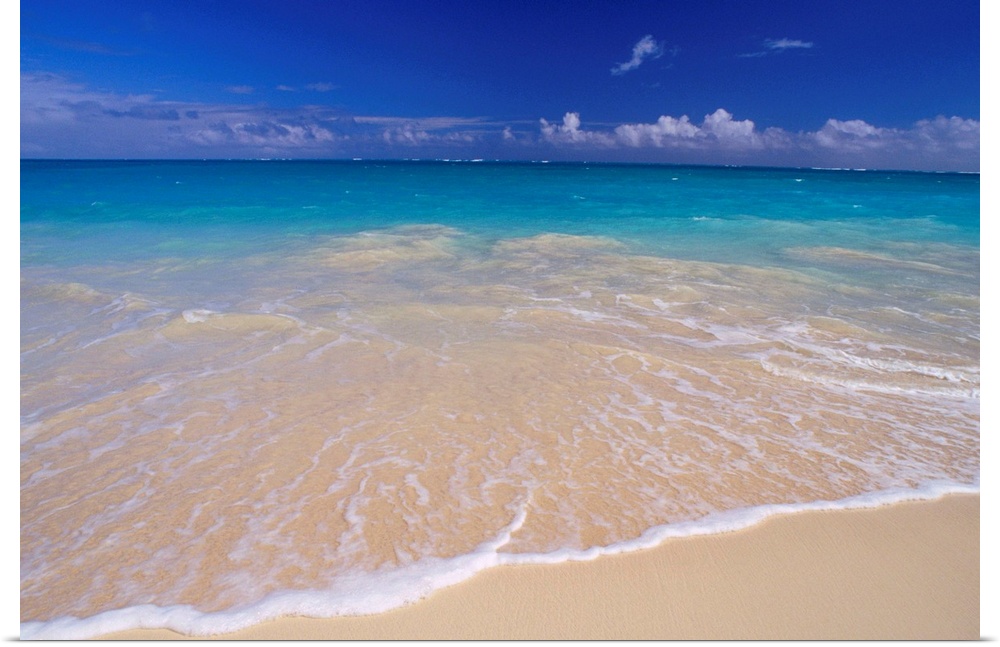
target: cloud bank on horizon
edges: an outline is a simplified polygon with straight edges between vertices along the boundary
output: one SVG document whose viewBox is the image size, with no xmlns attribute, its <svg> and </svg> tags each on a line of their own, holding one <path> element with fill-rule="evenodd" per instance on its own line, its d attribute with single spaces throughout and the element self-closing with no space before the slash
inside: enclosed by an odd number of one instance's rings
<svg viewBox="0 0 1000 647">
<path fill-rule="evenodd" d="M 534 159 L 805 166 L 975 171 L 979 166 L 980 127 L 979 120 L 939 115 L 918 121 L 909 128 L 886 128 L 857 119 L 828 118 L 817 130 L 792 132 L 776 127 L 758 128 L 752 119 L 739 119 L 722 107 L 694 122 L 688 115 L 662 115 L 647 123 L 598 124 L 585 128 L 580 112 L 567 111 L 559 121 L 505 122 L 483 118 L 383 116 L 356 115 L 320 106 L 278 109 L 252 105 L 168 101 L 153 95 L 120 95 L 94 90 L 52 74 L 21 74 L 21 153 L 24 158 L 257 158 L 437 157 L 519 160 Z M 316 83 L 313 91 L 329 91 L 331 84 Z M 235 94 L 246 93 L 238 85 Z"/>
<path fill-rule="evenodd" d="M 736 153 L 729 159 L 772 159 L 779 154 L 791 159 L 814 160 L 811 165 L 836 163 L 837 167 L 859 167 L 904 168 L 901 163 L 918 168 L 920 159 L 945 166 L 975 159 L 978 167 L 980 132 L 979 120 L 940 116 L 918 121 L 909 129 L 881 128 L 856 119 L 846 121 L 830 118 L 817 131 L 793 133 L 774 127 L 758 130 L 752 120 L 736 120 L 726 109 L 720 108 L 704 117 L 700 125 L 693 123 L 686 114 L 678 118 L 664 114 L 652 123 L 625 123 L 610 129 L 583 130 L 579 113 L 567 112 L 559 125 L 540 119 L 542 140 L 557 145 L 589 145 L 595 148 L 671 149 L 677 151 L 699 152 L 719 156 Z"/>
<path fill-rule="evenodd" d="M 585 3 L 511 3 L 506 0 L 435 0 L 433 12 L 423 0 L 296 0 L 287 4 L 266 0 L 155 0 L 109 5 L 101 0 L 26 0 L 21 3 L 20 135 L 23 158 L 448 158 L 722 164 L 978 171 L 980 163 L 979 4 L 973 0 L 880 0 L 877 11 L 866 3 L 829 5 L 789 0 L 769 0 L 766 13 L 741 0 L 718 0 L 681 4 L 651 0 Z"/>
</svg>

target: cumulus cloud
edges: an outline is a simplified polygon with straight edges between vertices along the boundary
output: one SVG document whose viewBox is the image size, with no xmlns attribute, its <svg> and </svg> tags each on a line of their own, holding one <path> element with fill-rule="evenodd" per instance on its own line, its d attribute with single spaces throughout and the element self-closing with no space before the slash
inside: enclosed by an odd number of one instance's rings
<svg viewBox="0 0 1000 647">
<path fill-rule="evenodd" d="M 835 119 L 828 119 L 824 126 L 814 134 L 815 141 L 822 147 L 859 150 L 865 148 L 884 146 L 886 141 L 895 137 L 896 133 L 888 129 L 878 128 L 862 120 L 853 120 L 843 121 Z"/>
<path fill-rule="evenodd" d="M 330 130 L 314 124 L 297 124 L 266 120 L 254 121 L 234 122 L 218 121 L 198 130 L 192 132 L 186 137 L 189 141 L 206 145 L 237 145 L 242 147 L 261 148 L 271 150 L 312 148 L 322 144 L 334 142 L 337 138 Z"/>
<path fill-rule="evenodd" d="M 960 118 L 956 116 L 950 117 L 939 116 L 931 120 L 922 120 L 917 122 L 912 134 L 920 141 L 936 146 L 946 144 L 959 150 L 974 151 L 978 153 L 980 146 L 980 124 L 978 120 Z"/>
<path fill-rule="evenodd" d="M 691 123 L 687 115 L 677 118 L 663 115 L 653 124 L 623 124 L 615 128 L 614 133 L 618 142 L 624 145 L 635 147 L 640 147 L 645 145 L 661 147 L 672 141 L 677 142 L 694 138 L 700 134 L 700 129 L 695 125 Z"/>
<path fill-rule="evenodd" d="M 820 149 L 841 155 L 848 154 L 857 159 L 875 160 L 868 166 L 890 165 L 893 160 L 914 160 L 919 167 L 934 168 L 947 168 L 959 170 L 978 170 L 980 143 L 980 125 L 978 120 L 939 116 L 933 119 L 917 121 L 910 129 L 880 128 L 861 120 L 843 121 L 831 118 L 817 132 L 806 134 Z"/>
<path fill-rule="evenodd" d="M 732 114 L 721 108 L 713 113 L 705 116 L 702 126 L 703 133 L 714 135 L 718 140 L 744 142 L 750 145 L 755 143 L 756 134 L 754 121 L 748 120 L 734 120 Z"/>
<path fill-rule="evenodd" d="M 580 129 L 581 123 L 579 112 L 566 112 L 561 125 L 548 122 L 545 118 L 540 119 L 540 126 L 542 137 L 546 142 L 577 144 L 594 144 L 602 146 L 615 145 L 614 137 L 606 133 L 597 131 L 585 131 Z"/>
<path fill-rule="evenodd" d="M 579 113 L 567 112 L 561 125 L 540 119 L 540 138 L 543 142 L 570 150 L 601 148 L 606 151 L 617 149 L 634 150 L 647 156 L 657 149 L 667 149 L 682 157 L 672 160 L 695 161 L 702 163 L 731 163 L 882 168 L 909 168 L 931 170 L 977 170 L 979 162 L 979 124 L 977 120 L 942 116 L 917 122 L 909 130 L 879 127 L 860 120 L 829 119 L 818 130 L 810 132 L 792 132 L 775 127 L 760 130 L 751 119 L 737 119 L 729 112 L 721 108 L 705 116 L 698 124 L 685 115 L 678 117 L 663 114 L 654 123 L 624 123 L 609 129 L 584 128 Z"/>
<path fill-rule="evenodd" d="M 550 141 L 578 142 L 585 140 L 585 135 L 579 129 L 581 123 L 579 113 L 568 112 L 564 115 L 562 125 L 550 124 L 545 118 L 540 119 L 541 129 L 543 136 Z"/>
<path fill-rule="evenodd" d="M 25 157 L 84 158 L 422 157 L 552 159 L 871 168 L 974 171 L 979 169 L 980 121 L 956 116 L 936 116 L 905 127 L 888 127 L 843 115 L 818 123 L 816 129 L 795 132 L 776 127 L 761 128 L 756 122 L 720 108 L 699 118 L 663 114 L 650 122 L 584 123 L 579 112 L 569 111 L 556 121 L 498 122 L 476 117 L 423 117 L 350 115 L 338 110 L 315 105 L 281 108 L 242 104 L 169 101 L 155 94 L 117 94 L 96 90 L 53 73 L 26 73 L 21 75 L 20 110 L 21 155 Z"/>
<path fill-rule="evenodd" d="M 652 35 L 646 35 L 635 44 L 632 51 L 632 56 L 630 60 L 624 63 L 620 63 L 611 69 L 612 75 L 621 75 L 638 67 L 647 59 L 660 57 L 663 53 L 663 44 L 655 41 Z"/>
<path fill-rule="evenodd" d="M 603 146 L 652 147 L 697 147 L 709 142 L 713 145 L 722 144 L 739 147 L 759 147 L 761 138 L 752 120 L 734 120 L 732 114 L 721 108 L 705 116 L 700 126 L 693 123 L 686 114 L 678 118 L 662 114 L 655 123 L 628 123 L 617 126 L 611 132 L 581 129 L 580 113 L 570 112 L 565 114 L 561 125 L 551 123 L 544 119 L 540 120 L 541 139 L 551 143 L 562 144 L 598 144 Z"/>
<path fill-rule="evenodd" d="M 388 128 L 382 132 L 382 138 L 388 143 L 404 144 L 413 146 L 427 143 L 431 136 L 427 131 L 408 125 L 403 127 Z"/>
</svg>

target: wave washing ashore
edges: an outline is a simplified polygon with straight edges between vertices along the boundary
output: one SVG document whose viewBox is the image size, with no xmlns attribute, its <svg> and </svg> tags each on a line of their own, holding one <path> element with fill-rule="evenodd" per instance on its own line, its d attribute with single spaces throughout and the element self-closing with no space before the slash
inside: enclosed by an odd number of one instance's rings
<svg viewBox="0 0 1000 647">
<path fill-rule="evenodd" d="M 575 561 L 655 545 L 668 538 L 738 529 L 785 511 L 869 506 L 979 489 L 979 175 L 598 165 L 329 162 L 24 162 L 21 167 L 21 637 L 85 638 L 131 628 L 169 628 L 192 636 L 230 632 L 281 615 L 332 616 L 380 612 L 410 602 L 497 564 Z"/>
</svg>

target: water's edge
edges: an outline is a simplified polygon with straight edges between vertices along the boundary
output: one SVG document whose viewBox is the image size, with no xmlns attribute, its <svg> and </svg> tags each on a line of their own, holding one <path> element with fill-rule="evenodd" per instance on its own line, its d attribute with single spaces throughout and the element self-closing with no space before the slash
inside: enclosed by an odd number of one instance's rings
<svg viewBox="0 0 1000 647">
<path fill-rule="evenodd" d="M 466 581 L 482 571 L 496 566 L 523 564 L 554 564 L 595 559 L 600 556 L 632 552 L 655 547 L 670 539 L 719 534 L 747 529 L 773 517 L 803 512 L 870 509 L 908 501 L 929 501 L 953 494 L 980 494 L 979 476 L 972 485 L 935 480 L 912 489 L 893 488 L 837 500 L 790 504 L 771 504 L 732 510 L 710 515 L 698 520 L 651 527 L 635 539 L 582 550 L 563 549 L 543 554 L 512 554 L 499 551 L 525 519 L 524 509 L 496 538 L 481 544 L 474 552 L 448 559 L 425 558 L 400 569 L 380 573 L 343 575 L 331 589 L 320 591 L 284 591 L 272 593 L 255 603 L 212 613 L 201 612 L 189 605 L 160 606 L 149 604 L 108 611 L 84 618 L 67 616 L 47 621 L 32 621 L 20 623 L 20 638 L 30 640 L 81 640 L 134 629 L 167 629 L 192 637 L 212 636 L 234 632 L 285 616 L 327 618 L 378 614 L 416 602 L 443 588 Z"/>
</svg>

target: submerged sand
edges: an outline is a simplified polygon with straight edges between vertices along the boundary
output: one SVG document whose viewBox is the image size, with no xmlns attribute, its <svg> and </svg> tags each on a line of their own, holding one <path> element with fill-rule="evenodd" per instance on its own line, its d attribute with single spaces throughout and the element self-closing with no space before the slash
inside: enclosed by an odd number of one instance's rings
<svg viewBox="0 0 1000 647">
<path fill-rule="evenodd" d="M 649 529 L 761 505 L 838 500 L 898 488 L 974 483 L 979 473 L 978 266 L 965 248 L 952 248 L 946 262 L 963 277 L 941 283 L 934 272 L 890 297 L 849 275 L 838 279 L 798 269 L 712 263 L 641 255 L 604 238 L 548 234 L 490 242 L 443 227 L 407 227 L 316 241 L 216 267 L 152 262 L 75 272 L 69 284 L 40 270 L 22 278 L 22 332 L 21 527 L 21 621 L 89 616 L 142 604 L 186 605 L 203 614 L 245 607 L 280 591 L 345 591 L 344 574 L 398 572 L 425 558 L 454 559 L 486 546 L 501 555 L 542 555 L 634 541 Z M 190 285 L 221 273 L 225 290 L 192 294 Z M 895 264 L 874 284 L 896 285 Z M 819 256 L 839 258 L 839 251 L 823 248 Z"/>
<path fill-rule="evenodd" d="M 862 276 L 835 270 L 859 260 L 837 248 L 797 249 L 829 261 L 825 269 L 758 267 L 646 256 L 604 238 L 548 234 L 490 242 L 443 227 L 409 227 L 299 243 L 235 263 L 154 261 L 53 273 L 42 268 L 22 275 L 21 484 L 21 619 L 34 623 L 150 604 L 186 607 L 201 615 L 242 608 L 287 591 L 337 591 L 291 609 L 385 609 L 365 601 L 353 573 L 365 572 L 366 586 L 397 603 L 430 589 L 428 563 L 472 573 L 458 558 L 490 552 L 500 561 L 632 542 L 653 528 L 761 506 L 833 501 L 880 492 L 976 483 L 980 468 L 978 255 L 956 246 L 936 257 L 909 250 L 902 268 L 869 255 Z M 761 578 L 792 577 L 773 586 L 800 603 L 799 569 L 762 558 L 766 546 L 784 559 L 804 530 L 739 553 L 732 548 L 664 558 L 652 565 L 613 567 L 626 576 L 617 594 L 608 577 L 563 577 L 564 569 L 497 569 L 413 608 L 458 595 L 457 602 L 391 634 L 403 637 L 711 637 L 771 617 L 788 626 L 780 613 L 760 609 Z M 748 563 L 763 565 L 743 586 L 751 602 L 737 602 L 725 585 Z M 383 636 L 389 615 L 333 623 L 347 632 L 370 621 Z M 873 572 L 849 554 L 833 570 Z M 958 274 L 912 266 L 932 258 Z M 750 623 L 725 620 L 733 609 L 749 609 Z M 822 574 L 808 576 L 825 596 L 830 586 Z M 526 573 L 539 573 L 540 583 L 520 591 Z M 684 580 L 684 563 L 699 571 L 695 580 Z M 860 626 L 854 620 L 835 619 L 836 628 Z M 385 572 L 404 583 L 389 591 Z M 839 542 L 858 533 L 829 531 Z M 208 275 L 225 288 L 204 287 Z M 715 606 L 700 598 L 722 596 Z"/>
<path fill-rule="evenodd" d="M 799 513 L 774 517 L 754 527 L 731 533 L 670 540 L 656 548 L 581 562 L 547 565 L 504 566 L 484 571 L 464 583 L 438 591 L 417 603 L 378 615 L 327 619 L 283 618 L 214 638 L 229 639 L 977 639 L 980 635 L 979 495 L 953 495 L 932 501 L 907 502 L 871 509 Z M 177 639 L 186 637 L 168 630 L 135 630 L 104 636 L 110 639 Z"/>
</svg>

